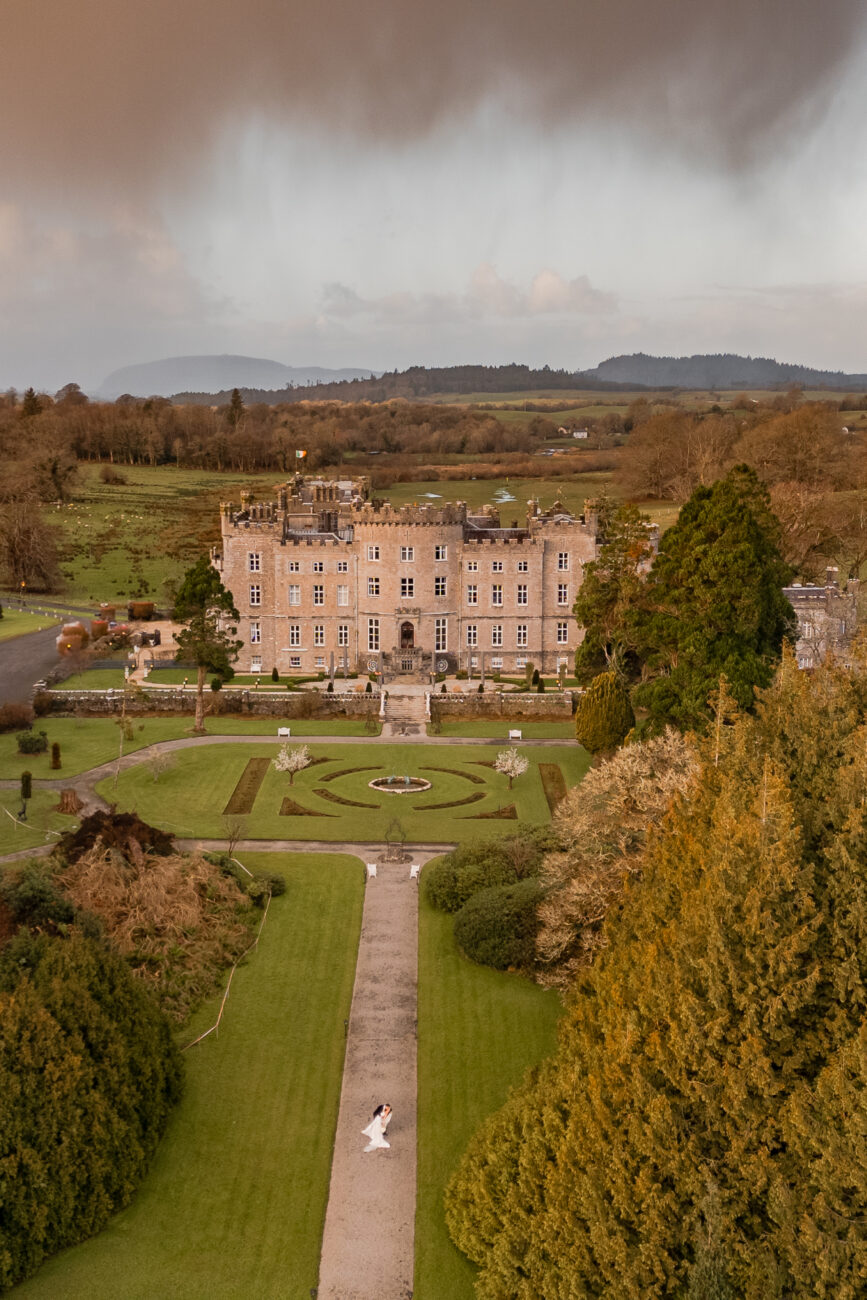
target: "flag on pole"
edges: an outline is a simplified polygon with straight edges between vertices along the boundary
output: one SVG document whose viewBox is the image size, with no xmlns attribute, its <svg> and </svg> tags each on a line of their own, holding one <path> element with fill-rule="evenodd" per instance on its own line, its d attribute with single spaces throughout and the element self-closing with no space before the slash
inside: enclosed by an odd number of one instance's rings
<svg viewBox="0 0 867 1300">
<path fill-rule="evenodd" d="M 304 459 L 307 455 L 307 449 L 303 450 L 296 450 L 295 455 L 298 460 Z"/>
</svg>

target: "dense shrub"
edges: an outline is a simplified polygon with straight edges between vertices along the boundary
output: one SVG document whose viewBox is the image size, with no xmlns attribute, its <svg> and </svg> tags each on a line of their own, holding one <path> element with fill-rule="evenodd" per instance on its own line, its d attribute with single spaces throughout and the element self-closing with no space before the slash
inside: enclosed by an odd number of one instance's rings
<svg viewBox="0 0 867 1300">
<path fill-rule="evenodd" d="M 635 718 L 624 683 L 618 675 L 612 672 L 600 674 L 595 678 L 578 703 L 575 716 L 576 739 L 592 754 L 616 748 L 635 725 Z"/>
<path fill-rule="evenodd" d="M 145 990 L 132 976 L 125 963 L 101 942 L 77 932 L 68 937 L 20 932 L 0 952 L 0 1131 L 3 1135 L 3 1176 L 0 1182 L 0 1288 L 6 1289 L 35 1271 L 46 1257 L 96 1233 L 117 1210 L 128 1204 L 147 1168 L 181 1088 L 181 1065 L 168 1023 Z"/>
<path fill-rule="evenodd" d="M 557 847 L 557 836 L 551 827 L 527 827 L 518 833 L 494 840 L 472 842 L 454 850 L 425 868 L 423 879 L 426 897 L 431 904 L 440 910 L 453 913 L 458 912 L 471 897 L 482 890 L 501 885 L 507 885 L 539 875 L 545 853 Z"/>
<path fill-rule="evenodd" d="M 16 736 L 18 753 L 33 754 L 46 752 L 48 748 L 47 733 L 43 730 L 35 732 L 31 731 L 23 731 Z"/>
<path fill-rule="evenodd" d="M 16 925 L 22 925 L 42 930 L 69 923 L 75 918 L 75 907 L 56 883 L 50 868 L 37 860 L 32 860 L 16 871 L 6 871 L 0 879 L 0 899 L 6 905 Z"/>
<path fill-rule="evenodd" d="M 538 927 L 538 905 L 544 892 L 538 879 L 531 878 L 511 884 L 481 890 L 468 900 L 454 920 L 454 938 L 466 956 L 475 962 L 501 970 L 512 967 L 523 968 L 533 965 Z"/>
<path fill-rule="evenodd" d="M 458 912 L 471 897 L 481 890 L 514 882 L 515 873 L 496 842 L 478 842 L 462 846 L 426 867 L 423 877 L 426 897 L 433 906 L 445 912 Z"/>
<path fill-rule="evenodd" d="M 0 733 L 28 728 L 32 725 L 34 714 L 29 705 L 11 702 L 0 705 Z"/>
</svg>

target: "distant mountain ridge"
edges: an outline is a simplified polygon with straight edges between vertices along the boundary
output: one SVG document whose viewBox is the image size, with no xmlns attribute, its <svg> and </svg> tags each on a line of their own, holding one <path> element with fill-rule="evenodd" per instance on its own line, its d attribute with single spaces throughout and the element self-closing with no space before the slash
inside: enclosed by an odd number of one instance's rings
<svg viewBox="0 0 867 1300">
<path fill-rule="evenodd" d="M 657 357 L 639 353 L 609 358 L 584 374 L 588 376 L 621 384 L 634 384 L 648 387 L 706 389 L 771 388 L 794 385 L 811 388 L 822 387 L 856 389 L 867 389 L 867 374 L 847 374 L 841 371 L 823 371 L 804 366 L 778 362 L 771 358 L 745 357 L 734 354 L 701 354 L 688 357 Z"/>
<path fill-rule="evenodd" d="M 330 369 L 322 367 L 292 367 L 270 359 L 225 354 L 182 356 L 126 366 L 112 372 L 100 385 L 99 396 L 110 401 L 126 393 L 136 397 L 169 396 L 184 390 L 213 394 L 238 388 L 249 389 L 272 389 L 366 378 L 375 373 L 368 369 Z"/>
</svg>

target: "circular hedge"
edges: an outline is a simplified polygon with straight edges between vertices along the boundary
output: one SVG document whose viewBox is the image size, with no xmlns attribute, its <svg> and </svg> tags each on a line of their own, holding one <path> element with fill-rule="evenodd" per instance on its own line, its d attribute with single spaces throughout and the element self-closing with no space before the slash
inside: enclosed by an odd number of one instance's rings
<svg viewBox="0 0 867 1300">
<path fill-rule="evenodd" d="M 538 905 L 544 892 L 538 880 L 531 877 L 513 884 L 484 889 L 471 897 L 454 919 L 454 938 L 466 956 L 475 962 L 501 970 L 513 967 L 527 967 L 533 964 L 538 923 Z"/>
</svg>

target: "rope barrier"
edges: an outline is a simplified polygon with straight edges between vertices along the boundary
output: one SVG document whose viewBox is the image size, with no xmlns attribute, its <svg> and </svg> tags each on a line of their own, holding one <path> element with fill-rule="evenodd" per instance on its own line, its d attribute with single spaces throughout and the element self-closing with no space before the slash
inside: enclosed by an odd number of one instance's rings
<svg viewBox="0 0 867 1300">
<path fill-rule="evenodd" d="M 195 1039 L 181 1048 L 182 1053 L 200 1043 L 213 1032 L 218 1031 L 237 967 L 258 944 L 268 913 L 273 896 L 269 893 L 263 916 L 255 938 L 245 951 L 237 958 L 231 970 L 221 1002 L 217 1018 L 214 1024 Z"/>
<path fill-rule="evenodd" d="M 29 823 L 18 818 L 7 808 L 3 805 L 3 810 L 10 819 L 18 825 L 28 829 L 41 830 L 45 837 L 51 836 L 62 837 L 62 832 L 46 828 L 41 828 L 33 826 Z"/>
</svg>

